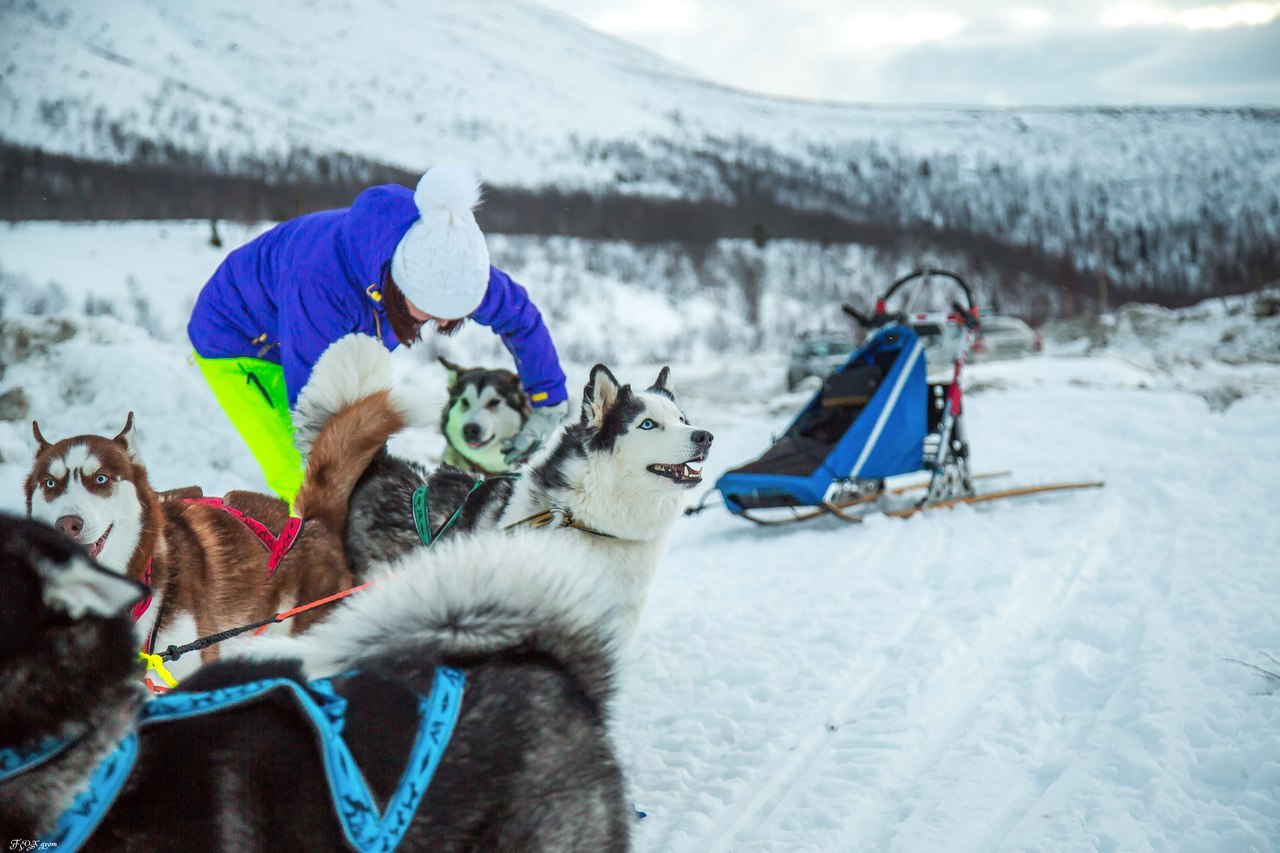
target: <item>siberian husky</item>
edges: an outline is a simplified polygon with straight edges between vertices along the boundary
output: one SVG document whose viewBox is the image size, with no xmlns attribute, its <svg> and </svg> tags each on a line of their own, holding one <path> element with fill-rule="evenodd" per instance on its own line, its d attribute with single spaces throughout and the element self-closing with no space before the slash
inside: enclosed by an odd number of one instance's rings
<svg viewBox="0 0 1280 853">
<path fill-rule="evenodd" d="M 146 651 L 154 651 L 267 618 L 283 610 L 333 594 L 354 584 L 344 556 L 342 537 L 349 489 L 389 436 L 411 422 L 426 423 L 431 417 L 421 410 L 412 411 L 390 394 L 390 364 L 373 363 L 386 373 L 373 374 L 363 370 L 368 361 L 345 364 L 346 380 L 381 403 L 374 420 L 357 413 L 335 417 L 330 445 L 312 459 L 319 473 L 308 475 L 294 503 L 302 522 L 291 520 L 287 504 L 276 498 L 250 492 L 234 491 L 219 499 L 202 498 L 197 488 L 173 495 L 158 494 L 148 482 L 131 413 L 116 436 L 81 435 L 50 443 L 33 422 L 37 450 L 25 487 L 27 515 L 52 525 L 85 547 L 104 567 L 149 585 L 154 593 L 135 613 L 140 641 Z M 218 655 L 216 645 L 181 660 L 171 671 L 179 678 Z M 290 632 L 302 631 L 326 614 L 322 608 L 297 615 L 288 625 Z M 358 473 L 344 487 L 342 470 Z M 350 467 L 334 466 L 337 457 Z"/>
<path fill-rule="evenodd" d="M 436 470 L 383 452 L 377 455 L 351 495 L 345 538 L 348 562 L 357 574 L 372 573 L 377 566 L 424 547 L 444 535 L 512 527 L 552 524 L 565 530 L 564 535 L 582 539 L 596 558 L 614 566 L 620 577 L 628 578 L 637 616 L 651 578 L 665 550 L 671 526 L 682 512 L 688 491 L 702 482 L 700 470 L 713 440 L 712 433 L 689 424 L 668 386 L 669 370 L 664 366 L 653 385 L 640 392 L 620 383 L 604 365 L 596 365 L 584 390 L 579 421 L 563 426 L 515 475 L 481 480 L 448 465 Z M 304 453 L 330 429 L 328 422 L 335 405 L 304 390 L 295 409 L 295 439 Z M 427 522 L 414 522 L 414 492 L 426 486 Z M 325 354 L 339 359 L 345 349 L 359 344 L 355 335 L 335 343 Z"/>
<path fill-rule="evenodd" d="M 511 465 L 506 461 L 505 453 L 511 441 L 524 425 L 532 411 L 517 374 L 507 370 L 478 368 L 463 368 L 441 357 L 439 361 L 447 371 L 449 397 L 441 417 L 441 431 L 447 441 L 442 461 L 462 470 L 484 475 L 510 471 Z"/>
<path fill-rule="evenodd" d="M 0 824 L 10 838 L 75 847 L 63 832 L 88 831 L 87 850 L 186 851 L 306 851 L 348 849 L 350 830 L 338 813 L 354 811 L 342 785 L 327 781 L 335 749 L 351 761 L 340 762 L 400 835 L 389 844 L 405 851 L 516 850 L 625 851 L 632 819 L 606 726 L 620 636 L 611 571 L 577 541 L 527 532 L 493 544 L 467 537 L 412 556 L 397 573 L 343 604 L 329 619 L 297 638 L 262 638 L 247 644 L 259 661 L 223 657 L 144 709 L 129 613 L 146 589 L 98 563 L 47 525 L 0 514 L 0 809 Z M 420 799 L 400 799 L 421 760 L 405 764 L 429 731 L 420 709 L 435 699 L 441 663 L 466 679 L 455 724 L 430 782 Z M 203 709 L 266 685 L 271 692 L 206 713 L 162 715 L 165 707 Z M 114 795 L 93 772 L 113 765 L 127 774 Z M 336 726 L 305 706 L 330 699 L 344 723 Z M 103 818 L 94 826 L 92 799 L 75 799 L 89 787 L 97 797 Z M 118 757 L 136 745 L 131 765 Z M 305 686 L 304 676 L 332 678 Z"/>
</svg>

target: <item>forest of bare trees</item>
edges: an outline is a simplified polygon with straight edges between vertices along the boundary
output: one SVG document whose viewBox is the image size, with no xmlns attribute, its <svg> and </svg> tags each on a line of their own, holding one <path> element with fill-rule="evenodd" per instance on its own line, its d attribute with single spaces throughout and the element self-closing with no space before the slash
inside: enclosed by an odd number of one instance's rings
<svg viewBox="0 0 1280 853">
<path fill-rule="evenodd" d="M 1036 288 L 1052 288 L 1061 296 L 1052 301 L 1019 299 L 1053 314 L 1075 314 L 1134 300 L 1180 306 L 1214 295 L 1248 291 L 1280 278 L 1280 186 L 1246 187 L 1248 168 L 1207 169 L 1176 184 L 1158 165 L 1126 182 L 1105 182 L 1073 170 L 1051 174 L 993 160 L 963 163 L 955 156 L 919 157 L 871 142 L 816 152 L 808 160 L 741 139 L 707 138 L 691 148 L 662 140 L 584 144 L 577 153 L 585 162 L 606 167 L 615 179 L 600 190 L 488 186 L 479 218 L 486 231 L 515 235 L 560 235 L 649 245 L 670 242 L 695 259 L 721 239 L 800 240 L 825 245 L 856 244 L 902 256 L 944 254 L 992 283 L 993 293 L 1015 294 Z M 174 219 L 273 221 L 320 209 L 344 206 L 364 187 L 391 182 L 412 186 L 417 174 L 355 157 L 296 150 L 281 157 L 232 161 L 125 137 L 117 146 L 129 159 L 112 163 L 63 156 L 12 145 L 0 145 L 0 218 L 8 221 Z M 679 186 L 678 196 L 649 192 L 652 186 Z"/>
</svg>

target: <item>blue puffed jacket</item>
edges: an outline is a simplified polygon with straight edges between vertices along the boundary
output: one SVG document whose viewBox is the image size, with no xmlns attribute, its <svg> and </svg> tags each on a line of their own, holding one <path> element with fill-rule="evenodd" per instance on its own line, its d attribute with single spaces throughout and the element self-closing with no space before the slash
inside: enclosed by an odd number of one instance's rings
<svg viewBox="0 0 1280 853">
<path fill-rule="evenodd" d="M 254 357 L 282 364 L 291 407 L 319 357 L 329 344 L 348 333 L 359 332 L 379 337 L 390 351 L 398 345 L 380 299 L 395 247 L 419 216 L 412 190 L 398 185 L 382 185 L 363 191 L 348 208 L 313 213 L 284 222 L 229 254 L 199 294 L 187 330 L 195 351 L 204 358 Z M 498 333 L 514 359 L 516 368 L 534 407 L 553 405 L 567 399 L 564 374 L 546 325 L 524 288 L 499 269 L 491 266 L 486 296 L 471 318 Z"/>
</svg>

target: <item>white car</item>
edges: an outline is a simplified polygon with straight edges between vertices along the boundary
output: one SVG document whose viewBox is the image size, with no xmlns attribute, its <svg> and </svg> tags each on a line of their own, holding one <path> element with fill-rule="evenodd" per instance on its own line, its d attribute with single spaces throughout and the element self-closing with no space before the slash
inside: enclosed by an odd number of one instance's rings
<svg viewBox="0 0 1280 853">
<path fill-rule="evenodd" d="M 977 338 L 970 350 L 969 361 L 979 361 L 1018 358 L 1028 355 L 1041 353 L 1043 349 L 1043 340 L 1041 335 L 1021 319 L 1008 315 L 986 315 L 981 317 L 981 324 Z"/>
</svg>

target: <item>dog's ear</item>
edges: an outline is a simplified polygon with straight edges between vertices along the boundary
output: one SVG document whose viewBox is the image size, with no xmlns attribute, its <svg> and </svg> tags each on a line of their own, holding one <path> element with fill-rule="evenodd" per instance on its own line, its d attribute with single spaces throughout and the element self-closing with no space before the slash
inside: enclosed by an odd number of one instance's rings
<svg viewBox="0 0 1280 853">
<path fill-rule="evenodd" d="M 610 409 L 616 404 L 621 393 L 621 388 L 616 378 L 603 364 L 597 364 L 591 370 L 588 383 L 584 389 L 582 412 L 583 420 L 588 425 L 599 427 Z"/>
<path fill-rule="evenodd" d="M 103 568 L 84 555 L 78 553 L 70 561 L 53 560 L 43 556 L 36 556 L 36 567 L 43 580 L 43 598 L 48 605 L 78 619 L 88 614 L 105 617 L 116 616 L 142 599 L 147 592 L 144 586 L 123 575 Z"/>
<path fill-rule="evenodd" d="M 34 437 L 37 442 L 37 454 L 44 451 L 46 448 L 50 447 L 52 443 L 47 441 L 41 432 L 37 421 L 33 421 L 32 424 L 33 433 Z"/>
<path fill-rule="evenodd" d="M 672 392 L 668 384 L 670 372 L 669 366 L 663 366 L 655 382 L 648 390 L 651 392 L 663 393 L 670 396 Z"/>
<path fill-rule="evenodd" d="M 114 437 L 113 441 L 123 445 L 131 459 L 135 462 L 141 464 L 140 450 L 136 431 L 133 424 L 134 414 L 131 410 L 127 416 L 126 423 L 121 432 Z"/>
<path fill-rule="evenodd" d="M 438 356 L 437 359 L 441 365 L 445 368 L 446 372 L 448 387 L 451 389 L 456 386 L 459 376 L 466 371 L 466 369 L 450 361 L 442 356 Z"/>
<path fill-rule="evenodd" d="M 532 412 L 532 404 L 520 378 L 513 374 L 514 377 L 513 384 L 514 393 L 519 402 L 518 410 L 519 410 L 523 419 L 527 419 Z"/>
</svg>

